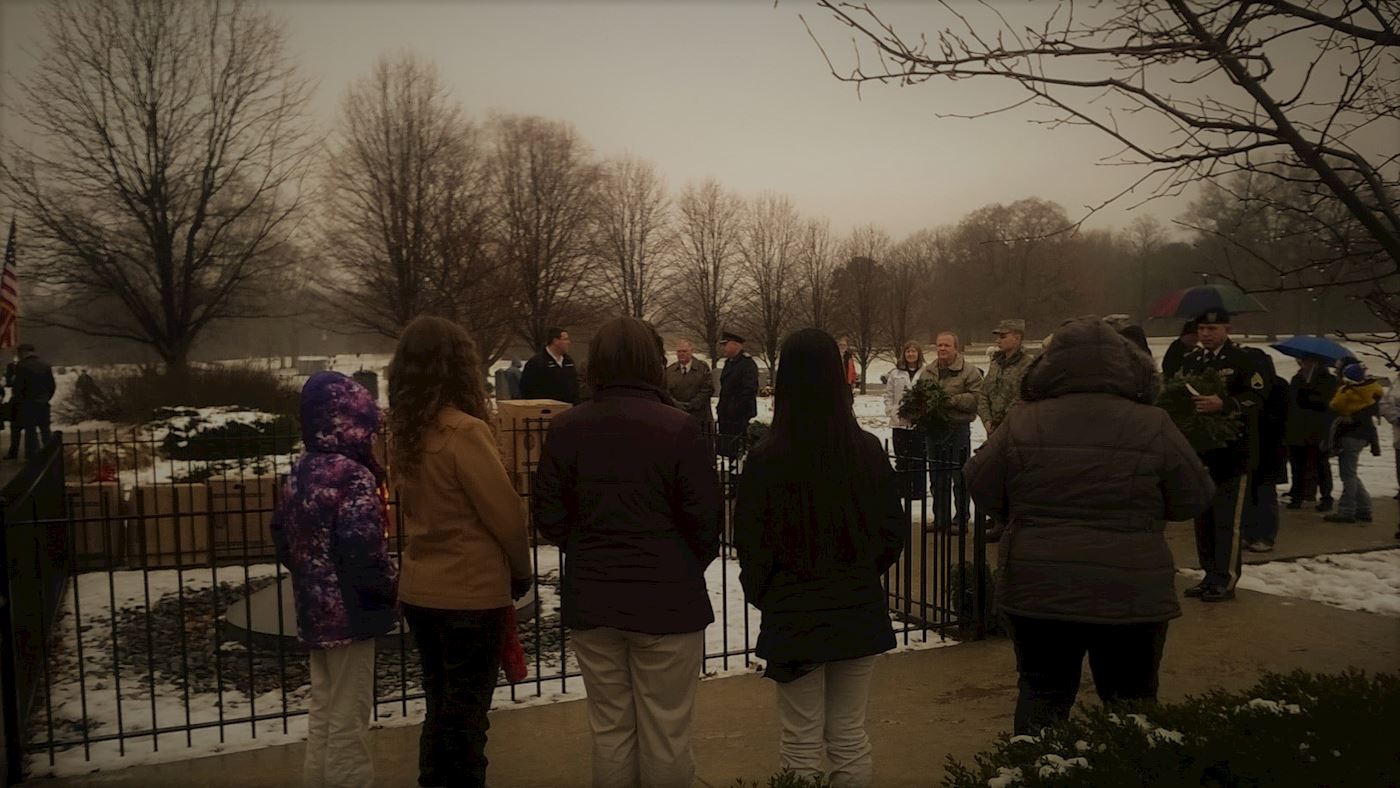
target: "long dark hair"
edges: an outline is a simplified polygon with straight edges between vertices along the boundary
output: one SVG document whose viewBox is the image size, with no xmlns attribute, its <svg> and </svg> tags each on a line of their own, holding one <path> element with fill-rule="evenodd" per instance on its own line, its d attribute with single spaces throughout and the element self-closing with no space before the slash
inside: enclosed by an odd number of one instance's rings
<svg viewBox="0 0 1400 788">
<path fill-rule="evenodd" d="M 775 382 L 775 409 L 771 429 L 758 448 L 773 469 L 777 489 L 770 491 L 775 510 L 765 521 L 762 543 L 782 551 L 785 564 L 808 570 L 862 560 L 869 552 L 870 535 L 860 504 L 871 486 L 860 461 L 860 442 L 865 437 L 853 414 L 850 388 L 846 383 L 844 366 L 833 336 L 810 327 L 788 336 L 781 347 Z"/>
<path fill-rule="evenodd" d="M 473 340 L 460 325 L 442 318 L 420 315 L 403 330 L 388 370 L 389 423 L 392 449 L 391 459 L 394 472 L 413 475 L 421 459 L 426 432 L 442 410 L 450 406 L 489 423 L 491 419 L 486 397 L 480 358 Z"/>
</svg>

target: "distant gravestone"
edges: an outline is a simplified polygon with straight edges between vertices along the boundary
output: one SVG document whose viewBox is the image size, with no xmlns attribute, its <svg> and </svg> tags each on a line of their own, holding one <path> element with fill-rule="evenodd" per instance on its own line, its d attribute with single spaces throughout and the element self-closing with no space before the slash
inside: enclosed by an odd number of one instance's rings
<svg viewBox="0 0 1400 788">
<path fill-rule="evenodd" d="M 366 370 L 361 370 L 352 374 L 352 379 L 357 383 L 369 391 L 374 401 L 378 402 L 379 396 L 378 375 L 374 372 Z"/>
</svg>

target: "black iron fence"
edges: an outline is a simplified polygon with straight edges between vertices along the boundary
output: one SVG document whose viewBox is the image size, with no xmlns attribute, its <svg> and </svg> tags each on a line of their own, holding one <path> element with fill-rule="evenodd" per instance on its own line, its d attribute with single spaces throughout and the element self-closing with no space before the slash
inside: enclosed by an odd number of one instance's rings
<svg viewBox="0 0 1400 788">
<path fill-rule="evenodd" d="M 190 437 L 176 434 L 132 431 L 71 435 L 50 445 L 6 491 L 5 546 L 10 574 L 4 623 L 6 677 L 6 746 L 12 780 L 69 759 L 106 760 L 141 749 L 209 747 L 289 735 L 306 708 L 310 674 L 304 649 L 296 642 L 290 578 L 276 560 L 269 526 L 297 449 L 293 439 L 267 434 Z M 886 578 L 891 624 L 902 643 L 983 636 L 987 619 L 986 525 L 979 516 L 959 528 L 956 504 L 966 502 L 959 457 L 898 458 L 911 493 L 906 500 L 910 526 L 904 552 Z M 536 589 L 517 608 L 529 674 L 522 683 L 499 685 L 497 702 L 544 700 L 583 689 L 558 612 L 563 561 L 556 547 L 532 539 Z M 720 556 L 706 572 L 716 617 L 706 636 L 705 674 L 752 668 L 759 615 L 743 601 L 730 534 L 734 485 L 743 470 L 741 457 L 716 456 L 716 467 L 725 488 L 726 523 Z M 408 632 L 400 629 L 379 640 L 373 716 L 389 724 L 417 718 L 423 709 L 418 664 Z M 501 452 L 526 508 L 546 421 L 525 417 L 501 422 Z M 404 535 L 401 510 L 390 496 L 390 552 L 401 551 Z"/>
</svg>

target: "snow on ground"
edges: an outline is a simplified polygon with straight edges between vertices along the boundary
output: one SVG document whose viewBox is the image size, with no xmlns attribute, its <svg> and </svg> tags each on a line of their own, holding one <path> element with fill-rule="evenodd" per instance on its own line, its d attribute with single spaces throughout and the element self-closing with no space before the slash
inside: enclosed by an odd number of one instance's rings
<svg viewBox="0 0 1400 788">
<path fill-rule="evenodd" d="M 43 736 L 50 712 L 59 740 L 81 739 L 84 730 L 95 736 L 220 720 L 261 715 L 304 711 L 310 685 L 279 687 L 253 696 L 234 688 L 228 673 L 220 681 L 223 691 L 191 692 L 186 700 L 184 686 L 159 668 L 151 671 L 143 659 L 122 663 L 112 652 L 110 632 L 144 614 L 183 591 L 185 597 L 214 588 L 214 581 L 241 585 L 279 577 L 277 566 L 265 564 L 248 567 L 246 582 L 243 567 L 191 570 L 93 572 L 77 575 L 67 589 L 47 698 L 41 696 L 37 731 Z M 32 756 L 32 776 L 62 776 L 300 741 L 306 737 L 305 716 L 232 723 L 188 733 L 147 734 L 123 742 L 99 742 L 54 753 L 52 766 L 47 752 Z M 707 569 L 706 577 L 716 621 L 706 631 L 706 658 L 703 669 L 708 679 L 756 671 L 758 664 L 748 655 L 758 636 L 759 613 L 744 601 L 737 562 L 724 555 Z M 496 690 L 496 708 L 544 704 L 586 696 L 572 652 L 565 653 L 562 667 L 557 637 L 539 658 L 526 653 L 530 678 L 521 684 Z M 543 626 L 558 627 L 558 551 L 550 546 L 538 548 L 536 575 L 547 580 L 538 586 Z M 381 700 L 376 709 L 377 726 L 412 725 L 424 719 L 423 701 Z M 213 649 L 212 632 L 176 619 L 155 628 L 156 649 L 180 649 L 180 643 L 162 641 L 172 629 L 186 629 L 189 649 Z M 936 633 L 916 630 L 899 637 L 899 650 L 920 650 L 956 644 Z M 243 644 L 225 640 L 220 643 L 229 663 L 248 658 Z M 286 661 L 306 660 L 304 653 L 287 653 Z M 408 693 L 420 691 L 415 681 L 408 682 Z M 82 658 L 78 658 L 80 628 L 82 632 Z M 535 684 L 536 669 L 545 680 Z"/>
<path fill-rule="evenodd" d="M 1238 588 L 1275 595 L 1306 599 L 1345 609 L 1396 617 L 1400 617 L 1400 550 L 1393 549 L 1361 553 L 1325 555 L 1291 561 L 1281 561 L 1249 565 L 1238 582 Z M 1204 576 L 1201 571 L 1185 569 L 1181 573 L 1197 580 Z"/>
</svg>

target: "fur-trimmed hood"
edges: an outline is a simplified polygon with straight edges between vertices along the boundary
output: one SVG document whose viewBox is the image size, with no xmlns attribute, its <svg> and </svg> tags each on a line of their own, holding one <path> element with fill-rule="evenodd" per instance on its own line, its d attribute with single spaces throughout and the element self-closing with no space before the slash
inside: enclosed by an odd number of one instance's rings
<svg viewBox="0 0 1400 788">
<path fill-rule="evenodd" d="M 1110 393 L 1138 402 L 1153 404 L 1160 393 L 1161 379 L 1150 356 L 1146 355 L 1099 317 L 1087 316 L 1066 321 L 1054 334 L 1053 340 L 1033 361 L 1022 383 L 1022 399 L 1029 401 L 1043 400 L 1076 393 Z"/>
</svg>

